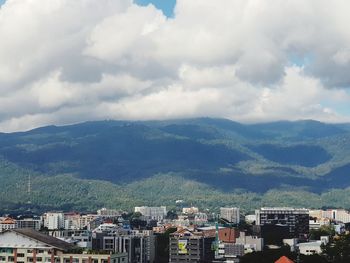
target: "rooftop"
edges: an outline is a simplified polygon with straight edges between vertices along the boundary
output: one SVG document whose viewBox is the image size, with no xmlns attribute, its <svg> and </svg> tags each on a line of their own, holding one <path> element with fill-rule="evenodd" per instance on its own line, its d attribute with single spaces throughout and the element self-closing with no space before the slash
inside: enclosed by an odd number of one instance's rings
<svg viewBox="0 0 350 263">
<path fill-rule="evenodd" d="M 288 257 L 284 256 L 283 256 L 276 261 L 274 262 L 277 263 L 294 263 L 294 261 L 290 260 Z"/>
<path fill-rule="evenodd" d="M 13 229 L 11 231 L 19 234 L 33 239 L 41 242 L 53 247 L 66 251 L 74 248 L 75 247 L 68 243 L 56 238 L 31 229 Z"/>
</svg>

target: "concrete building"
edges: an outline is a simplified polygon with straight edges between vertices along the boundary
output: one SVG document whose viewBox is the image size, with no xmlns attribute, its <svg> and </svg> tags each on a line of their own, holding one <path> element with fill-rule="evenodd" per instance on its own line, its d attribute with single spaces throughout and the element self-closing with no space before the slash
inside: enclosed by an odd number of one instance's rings
<svg viewBox="0 0 350 263">
<path fill-rule="evenodd" d="M 327 210 L 310 210 L 310 217 L 316 218 L 319 219 L 328 219 L 338 221 L 340 221 L 344 223 L 350 223 L 350 212 L 346 210 L 342 209 L 329 209 Z"/>
<path fill-rule="evenodd" d="M 212 249 L 212 245 L 215 240 L 215 237 L 205 237 L 202 232 L 190 231 L 186 229 L 181 229 L 171 234 L 170 239 L 169 262 L 185 262 L 189 263 L 213 262 L 215 254 Z"/>
<path fill-rule="evenodd" d="M 98 210 L 97 211 L 97 215 L 105 217 L 116 217 L 121 216 L 122 213 L 118 210 L 112 209 L 102 208 Z"/>
<path fill-rule="evenodd" d="M 53 237 L 45 235 L 32 229 L 17 229 L 15 230 L 10 230 L 0 233 L 0 262 L 15 262 L 20 263 L 44 262 L 65 263 L 69 262 L 80 263 L 119 263 L 126 262 L 126 254 L 118 254 L 114 255 L 106 254 L 78 254 L 72 253 L 74 248 L 72 245 Z"/>
<path fill-rule="evenodd" d="M 309 210 L 305 209 L 283 208 L 262 208 L 256 211 L 256 225 L 264 226 L 266 225 L 273 226 L 271 225 L 287 226 L 289 231 L 289 236 L 284 238 L 298 238 L 302 240 L 307 238 L 309 231 Z"/>
<path fill-rule="evenodd" d="M 80 222 L 81 215 L 78 213 L 65 213 L 64 216 L 64 229 L 69 230 L 79 230 L 81 229 Z"/>
<path fill-rule="evenodd" d="M 236 241 L 236 236 L 238 236 L 238 235 L 237 231 L 233 228 L 225 227 L 218 227 L 218 237 L 221 242 L 228 243 L 235 243 Z M 196 229 L 197 231 L 202 233 L 204 237 L 215 237 L 216 235 L 216 227 L 214 226 L 211 226 L 207 227 L 200 227 Z"/>
<path fill-rule="evenodd" d="M 292 239 L 283 239 L 283 245 L 288 245 L 290 248 L 291 252 L 294 252 L 296 249 L 298 243 L 298 239 L 294 238 L 290 238 Z"/>
<path fill-rule="evenodd" d="M 244 256 L 245 252 L 245 248 L 243 244 L 225 243 L 220 243 L 219 246 L 218 255 L 217 259 L 220 259 L 225 261 L 226 262 L 239 262 L 239 257 Z"/>
<path fill-rule="evenodd" d="M 92 235 L 90 231 L 86 230 L 57 230 L 53 231 L 49 231 L 49 235 L 70 243 L 74 244 L 79 247 L 86 249 L 91 249 L 92 247 Z"/>
<path fill-rule="evenodd" d="M 239 224 L 240 222 L 240 212 L 239 208 L 233 207 L 229 208 L 220 208 L 220 216 L 221 218 L 226 220 L 231 223 L 235 224 Z"/>
<path fill-rule="evenodd" d="M 101 250 L 108 251 L 112 253 L 127 253 L 128 258 L 128 262 L 133 263 L 150 263 L 154 262 L 155 256 L 155 237 L 153 231 L 147 230 L 128 230 L 120 229 L 119 231 L 109 232 L 96 232 L 92 233 L 92 249 L 97 250 Z"/>
<path fill-rule="evenodd" d="M 240 232 L 238 239 L 237 237 L 235 243 L 244 245 L 244 249 L 245 253 L 250 253 L 255 251 L 256 252 L 263 251 L 264 243 L 264 239 L 256 236 L 250 236 L 245 234 L 247 233 L 243 232 Z"/>
<path fill-rule="evenodd" d="M 63 213 L 49 212 L 47 213 L 45 213 L 43 217 L 44 221 L 44 227 L 45 227 L 50 230 L 53 230 L 64 229 L 65 225 L 64 219 L 64 215 Z"/>
<path fill-rule="evenodd" d="M 198 207 L 186 207 L 182 209 L 182 213 L 185 214 L 194 214 L 199 213 L 199 211 Z"/>
<path fill-rule="evenodd" d="M 88 228 L 91 226 L 90 225 L 90 223 L 94 221 L 99 218 L 101 217 L 98 215 L 92 214 L 88 214 L 86 215 L 81 215 L 80 217 L 80 221 L 79 226 L 80 224 L 80 229 L 85 229 L 92 230 Z"/>
<path fill-rule="evenodd" d="M 194 214 L 194 218 L 193 223 L 197 225 L 202 225 L 208 222 L 208 217 L 206 213 L 202 213 L 198 212 L 199 213 Z"/>
<path fill-rule="evenodd" d="M 336 221 L 340 221 L 344 223 L 350 223 L 350 212 L 346 210 L 342 209 L 336 209 L 334 210 L 329 210 L 323 211 L 322 215 L 324 218 L 328 218 Z"/>
<path fill-rule="evenodd" d="M 16 228 L 22 229 L 23 228 L 30 228 L 39 231 L 41 227 L 42 220 L 39 218 L 21 218 L 16 220 Z"/>
<path fill-rule="evenodd" d="M 135 207 L 134 212 L 138 212 L 141 213 L 146 220 L 163 220 L 164 218 L 167 214 L 166 208 L 165 206 L 157 207 L 153 207 L 143 206 L 141 207 Z"/>
<path fill-rule="evenodd" d="M 311 230 L 315 230 L 319 229 L 323 226 L 329 226 L 331 224 L 331 220 L 327 218 L 319 218 L 313 217 L 313 219 L 310 219 L 309 222 L 309 229 Z"/>
<path fill-rule="evenodd" d="M 7 217 L 5 218 L 0 218 L 0 232 L 7 231 L 5 230 L 15 229 L 17 225 L 16 222 L 17 221 L 11 218 Z"/>
<path fill-rule="evenodd" d="M 321 240 L 308 242 L 303 243 L 299 243 L 297 246 L 299 250 L 299 253 L 305 255 L 321 254 L 322 252 L 322 245 L 324 245 L 328 243 L 329 241 L 329 237 L 327 236 L 323 236 L 322 235 Z"/>
</svg>

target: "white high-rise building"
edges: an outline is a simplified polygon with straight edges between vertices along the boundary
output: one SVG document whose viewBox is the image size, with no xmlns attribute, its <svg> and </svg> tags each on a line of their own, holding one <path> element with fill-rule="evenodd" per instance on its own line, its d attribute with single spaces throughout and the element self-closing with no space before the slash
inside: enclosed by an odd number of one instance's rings
<svg viewBox="0 0 350 263">
<path fill-rule="evenodd" d="M 167 215 L 166 207 L 165 206 L 157 207 L 153 207 L 144 206 L 140 207 L 135 207 L 135 210 L 133 211 L 141 213 L 146 219 L 161 220 Z"/>
<path fill-rule="evenodd" d="M 44 226 L 51 230 L 63 229 L 65 226 L 64 214 L 62 213 L 55 213 L 49 212 L 44 215 Z"/>
<path fill-rule="evenodd" d="M 229 208 L 220 208 L 220 217 L 226 220 L 231 223 L 237 224 L 240 223 L 240 212 L 239 208 L 233 207 Z"/>
</svg>

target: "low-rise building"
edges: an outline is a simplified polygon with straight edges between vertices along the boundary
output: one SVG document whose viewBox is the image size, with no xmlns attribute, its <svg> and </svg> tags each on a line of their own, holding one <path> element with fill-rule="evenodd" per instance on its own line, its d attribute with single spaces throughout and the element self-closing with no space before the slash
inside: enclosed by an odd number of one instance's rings
<svg viewBox="0 0 350 263">
<path fill-rule="evenodd" d="M 348 210 L 340 209 L 330 209 L 326 210 L 310 210 L 310 216 L 315 218 L 322 219 L 322 218 L 334 220 L 336 221 L 340 221 L 344 223 L 350 223 L 350 213 Z"/>
<path fill-rule="evenodd" d="M 225 243 L 219 243 L 218 248 L 218 254 L 216 258 L 218 259 L 225 260 L 225 262 L 239 262 L 239 257 L 240 257 L 244 256 L 245 252 L 245 247 L 243 244 Z"/>
<path fill-rule="evenodd" d="M 159 221 L 164 219 L 167 214 L 166 208 L 165 206 L 157 207 L 153 207 L 144 206 L 140 207 L 135 207 L 134 212 L 138 212 L 141 213 L 145 220 L 157 220 Z"/>
<path fill-rule="evenodd" d="M 185 214 L 194 214 L 199 213 L 199 208 L 197 207 L 186 207 L 182 209 L 182 213 Z"/>
<path fill-rule="evenodd" d="M 41 227 L 42 221 L 40 218 L 36 217 L 33 217 L 29 218 L 18 218 L 16 221 L 16 228 L 22 229 L 23 228 L 30 228 L 39 231 Z"/>
<path fill-rule="evenodd" d="M 245 235 L 247 234 L 244 232 L 240 232 L 238 237 L 235 242 L 236 244 L 240 244 L 244 245 L 245 251 L 245 253 L 250 253 L 256 251 L 254 252 L 262 251 L 264 246 L 264 239 L 256 236 Z"/>
<path fill-rule="evenodd" d="M 118 210 L 112 209 L 102 208 L 98 210 L 97 211 L 97 215 L 105 217 L 116 217 L 121 216 L 122 212 Z"/>
<path fill-rule="evenodd" d="M 235 243 L 236 241 L 236 237 L 237 237 L 239 233 L 233 228 L 225 227 L 218 227 L 218 231 L 217 231 L 215 226 L 210 226 L 208 227 L 200 227 L 196 229 L 199 232 L 203 233 L 204 236 L 209 237 L 214 237 L 216 236 L 216 232 L 218 232 L 218 238 L 221 242 L 230 243 Z"/>
<path fill-rule="evenodd" d="M 47 235 L 41 233 L 32 229 L 16 229 L 14 230 L 10 230 L 0 233 L 0 262 L 20 262 L 24 263 L 41 262 L 64 263 L 70 262 L 79 263 L 118 263 L 127 262 L 127 254 L 94 254 L 74 253 L 75 247 L 68 243 Z"/>
<path fill-rule="evenodd" d="M 327 236 L 323 236 L 319 239 L 321 240 L 307 242 L 299 243 L 297 246 L 300 254 L 306 255 L 321 254 L 322 252 L 322 245 L 326 245 L 329 241 L 329 237 Z"/>
<path fill-rule="evenodd" d="M 16 222 L 17 221 L 11 218 L 7 217 L 5 218 L 0 218 L 0 232 L 7 231 L 5 230 L 15 229 L 17 225 Z"/>
</svg>

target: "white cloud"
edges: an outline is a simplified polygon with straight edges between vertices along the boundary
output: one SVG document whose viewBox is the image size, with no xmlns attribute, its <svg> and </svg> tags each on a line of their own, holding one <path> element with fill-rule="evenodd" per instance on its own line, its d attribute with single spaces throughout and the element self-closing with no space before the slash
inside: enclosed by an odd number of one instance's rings
<svg viewBox="0 0 350 263">
<path fill-rule="evenodd" d="M 159 119 L 202 116 L 224 117 L 242 121 L 265 121 L 283 119 L 316 119 L 324 121 L 340 121 L 349 120 L 349 115 L 343 115 L 337 111 L 339 104 L 346 108 L 350 100 L 345 88 L 350 87 L 350 32 L 348 28 L 350 2 L 343 0 L 328 1 L 324 0 L 266 0 L 221 0 L 177 0 L 174 18 L 167 18 L 152 5 L 143 7 L 133 4 L 131 0 L 7 0 L 0 11 L 0 130 L 7 131 L 26 129 L 47 124 L 61 124 L 96 119 L 114 118 L 131 119 Z M 304 65 L 294 66 L 291 57 L 308 62 Z"/>
</svg>

